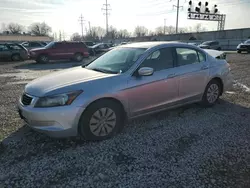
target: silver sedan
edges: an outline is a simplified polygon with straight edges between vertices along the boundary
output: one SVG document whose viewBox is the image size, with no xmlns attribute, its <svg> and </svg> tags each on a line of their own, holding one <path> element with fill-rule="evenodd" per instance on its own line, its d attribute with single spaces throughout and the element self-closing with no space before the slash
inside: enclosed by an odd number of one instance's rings
<svg viewBox="0 0 250 188">
<path fill-rule="evenodd" d="M 232 87 L 232 78 L 229 65 L 225 59 L 217 59 L 204 50 L 193 45 L 175 42 L 143 42 L 119 46 L 96 59 L 88 65 L 72 68 L 54 73 L 37 79 L 27 84 L 18 104 L 20 117 L 24 119 L 31 128 L 54 137 L 67 137 L 80 135 L 89 140 L 100 140 L 108 138 L 120 131 L 125 124 L 126 120 L 172 108 L 192 103 L 199 102 L 206 106 L 210 106 L 214 105 L 222 93 L 228 90 Z"/>
</svg>

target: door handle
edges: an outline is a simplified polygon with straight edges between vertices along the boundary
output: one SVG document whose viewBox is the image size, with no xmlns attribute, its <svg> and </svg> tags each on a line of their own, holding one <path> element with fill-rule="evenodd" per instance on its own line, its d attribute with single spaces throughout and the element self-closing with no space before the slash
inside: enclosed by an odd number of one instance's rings
<svg viewBox="0 0 250 188">
<path fill-rule="evenodd" d="M 209 68 L 208 65 L 203 65 L 201 68 L 201 70 L 208 69 Z"/>
<path fill-rule="evenodd" d="M 166 77 L 168 78 L 172 78 L 176 76 L 176 74 L 174 73 L 170 74 Z"/>
</svg>

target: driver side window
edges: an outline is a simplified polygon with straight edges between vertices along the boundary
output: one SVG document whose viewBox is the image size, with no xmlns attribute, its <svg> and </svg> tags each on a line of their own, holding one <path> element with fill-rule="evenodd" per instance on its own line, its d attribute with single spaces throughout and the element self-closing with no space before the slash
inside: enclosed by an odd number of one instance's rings
<svg viewBox="0 0 250 188">
<path fill-rule="evenodd" d="M 159 71 L 171 68 L 175 67 L 174 66 L 174 61 L 173 57 L 172 48 L 167 47 L 169 48 L 164 48 L 157 50 L 152 53 L 144 60 L 140 66 L 140 68 L 143 67 L 149 67 L 154 69 L 154 71 Z"/>
</svg>

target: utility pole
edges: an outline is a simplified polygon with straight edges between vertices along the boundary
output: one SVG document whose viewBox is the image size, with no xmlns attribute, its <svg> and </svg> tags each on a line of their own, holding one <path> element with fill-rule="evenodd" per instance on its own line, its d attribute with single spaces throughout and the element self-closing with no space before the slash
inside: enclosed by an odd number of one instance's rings
<svg viewBox="0 0 250 188">
<path fill-rule="evenodd" d="M 82 13 L 80 17 L 79 16 L 79 21 L 81 26 L 82 38 L 83 41 L 83 31 L 84 21 L 85 21 L 82 15 Z"/>
<path fill-rule="evenodd" d="M 177 12 L 176 23 L 176 35 L 178 32 L 178 28 L 179 14 L 179 8 L 183 8 L 183 6 L 178 5 L 180 4 L 180 0 L 177 0 L 177 5 L 174 5 L 172 6 L 177 8 Z"/>
<path fill-rule="evenodd" d="M 166 34 L 166 19 L 164 19 L 164 34 Z"/>
<path fill-rule="evenodd" d="M 92 35 L 91 26 L 90 21 L 88 21 L 89 29 L 90 35 Z"/>
<path fill-rule="evenodd" d="M 102 5 L 106 8 L 103 8 L 101 9 L 105 11 L 104 15 L 106 16 L 106 34 L 108 37 L 109 28 L 107 27 L 109 27 L 108 23 L 108 19 L 109 11 L 112 9 L 109 9 L 110 5 L 110 3 L 109 5 L 107 0 L 106 1 L 106 3 Z"/>
<path fill-rule="evenodd" d="M 59 33 L 59 41 L 62 41 L 62 34 L 60 30 Z"/>
</svg>

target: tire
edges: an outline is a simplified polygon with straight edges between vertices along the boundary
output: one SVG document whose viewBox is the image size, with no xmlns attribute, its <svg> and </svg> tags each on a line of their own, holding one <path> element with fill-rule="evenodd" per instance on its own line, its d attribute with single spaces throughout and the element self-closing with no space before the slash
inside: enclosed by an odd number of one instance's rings
<svg viewBox="0 0 250 188">
<path fill-rule="evenodd" d="M 79 121 L 78 127 L 79 127 L 79 134 L 87 140 L 104 140 L 109 138 L 118 133 L 122 130 L 124 123 L 124 114 L 123 110 L 120 105 L 116 102 L 111 100 L 100 100 L 90 105 L 82 115 Z M 98 120 L 101 116 L 105 117 L 105 113 L 106 113 L 106 117 L 108 120 L 108 124 L 105 124 L 105 120 L 99 122 L 100 125 L 98 125 Z M 115 119 L 115 121 L 112 120 Z M 104 124 L 101 123 L 103 122 Z"/>
<path fill-rule="evenodd" d="M 222 86 L 221 85 L 217 80 L 214 79 L 210 81 L 207 85 L 204 93 L 202 99 L 202 105 L 208 107 L 210 107 L 214 105 L 218 100 L 222 90 Z M 209 94 L 210 92 L 210 96 L 209 98 Z M 215 95 L 212 95 L 213 94 Z M 213 96 L 215 97 L 212 97 Z"/>
<path fill-rule="evenodd" d="M 11 56 L 11 60 L 14 61 L 20 61 L 21 59 L 21 58 L 20 54 L 14 54 Z"/>
<path fill-rule="evenodd" d="M 241 50 L 237 50 L 237 53 L 241 53 Z"/>
<path fill-rule="evenodd" d="M 80 53 L 76 53 L 74 56 L 74 60 L 78 62 L 81 62 L 83 59 L 83 55 Z"/>
<path fill-rule="evenodd" d="M 220 51 L 222 49 L 220 47 L 216 50 Z"/>
<path fill-rule="evenodd" d="M 48 55 L 47 55 L 43 54 L 45 55 L 40 55 L 38 58 L 37 62 L 42 63 L 48 63 L 49 62 L 49 58 Z"/>
</svg>

